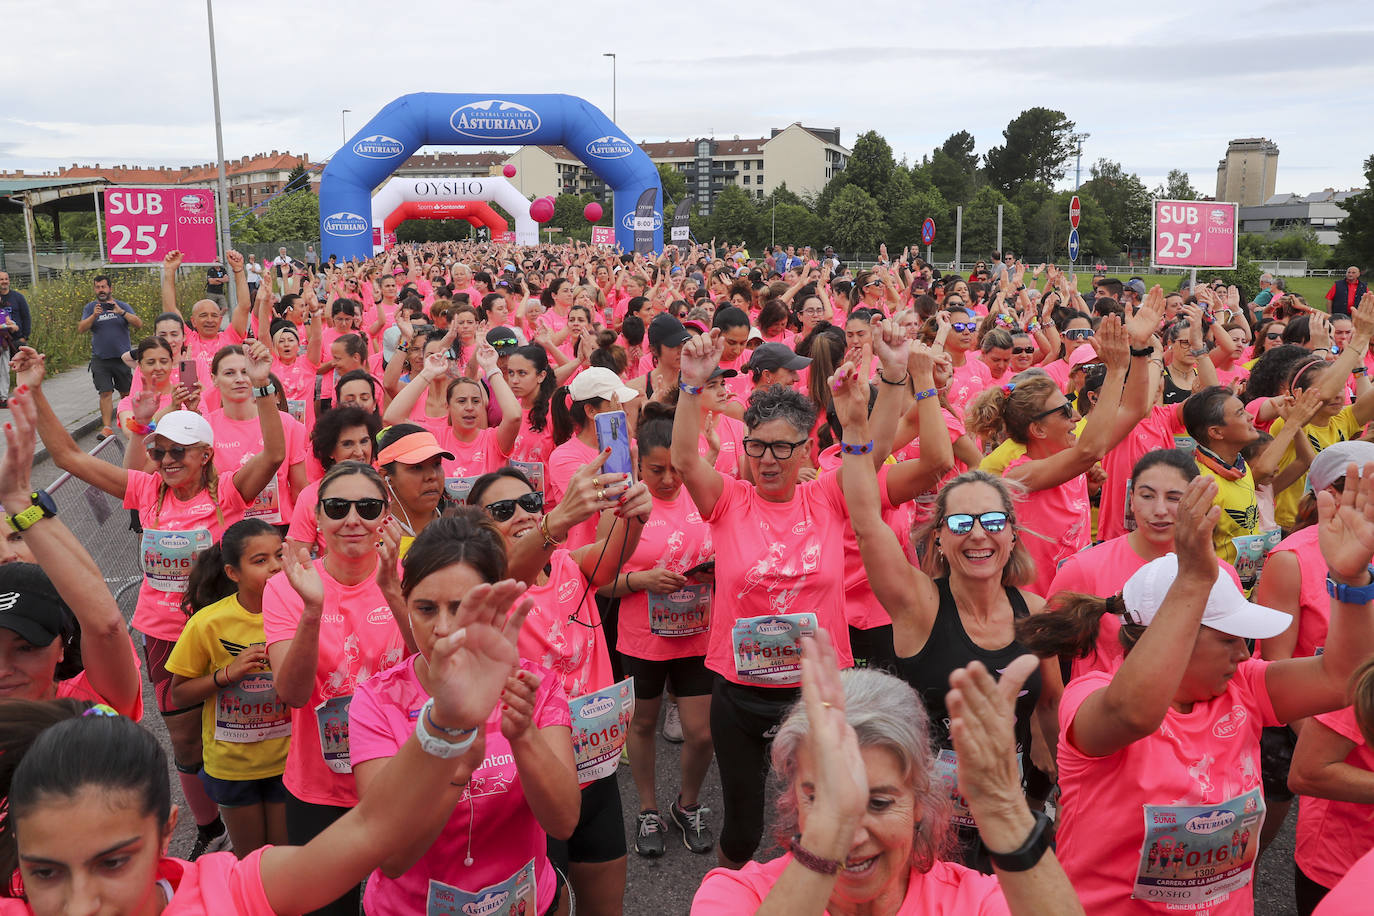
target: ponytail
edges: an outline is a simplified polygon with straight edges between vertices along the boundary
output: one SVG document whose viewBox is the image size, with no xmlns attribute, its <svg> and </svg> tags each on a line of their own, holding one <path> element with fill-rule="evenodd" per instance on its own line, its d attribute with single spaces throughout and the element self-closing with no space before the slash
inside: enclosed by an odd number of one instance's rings
<svg viewBox="0 0 1374 916">
<path fill-rule="evenodd" d="M 969 403 L 966 413 L 966 429 L 986 444 L 999 444 L 1008 438 L 1025 446 L 1029 440 L 1029 428 L 1035 416 L 1042 411 L 1045 401 L 1059 387 L 1049 376 L 1041 373 L 1014 379 L 1009 383 L 985 389 Z"/>
<path fill-rule="evenodd" d="M 229 577 L 225 567 L 239 568 L 242 563 L 244 545 L 253 537 L 264 535 L 281 536 L 278 528 L 258 518 L 240 520 L 227 528 L 219 540 L 196 557 L 188 578 L 186 591 L 182 600 L 182 610 L 189 617 L 199 610 L 240 591 L 239 584 Z"/>
<path fill-rule="evenodd" d="M 1058 657 L 1085 658 L 1091 654 L 1097 643 L 1101 618 L 1107 614 L 1125 614 L 1125 607 L 1120 596 L 1115 595 L 1105 598 L 1072 592 L 1060 592 L 1050 599 L 1043 612 L 1018 620 L 1015 628 L 1016 639 L 1030 651 L 1042 658 Z M 1144 626 L 1123 624 L 1120 636 L 1123 647 L 1129 651 L 1144 631 Z"/>
</svg>

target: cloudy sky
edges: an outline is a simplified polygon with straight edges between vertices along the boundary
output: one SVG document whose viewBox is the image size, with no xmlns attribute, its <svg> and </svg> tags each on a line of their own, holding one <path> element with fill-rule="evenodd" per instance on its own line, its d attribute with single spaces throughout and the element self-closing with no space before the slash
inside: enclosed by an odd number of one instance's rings
<svg viewBox="0 0 1374 916">
<path fill-rule="evenodd" d="M 1119 161 L 1153 187 L 1172 168 L 1184 168 L 1203 193 L 1214 192 L 1216 163 L 1231 138 L 1264 136 L 1280 145 L 1279 192 L 1363 186 L 1362 162 L 1374 152 L 1374 123 L 1368 115 L 1369 86 L 1374 84 L 1374 6 L 1366 0 L 1209 0 L 1159 0 L 1129 5 L 1033 0 L 973 4 L 813 2 L 747 3 L 702 0 L 689 4 L 502 0 L 390 3 L 343 0 L 221 0 L 215 7 L 226 157 L 275 149 L 326 158 L 341 144 L 341 110 L 347 108 L 351 133 L 390 99 L 408 92 L 567 92 L 611 110 L 611 50 L 618 55 L 618 122 L 634 140 L 759 136 L 793 121 L 841 129 L 845 145 L 867 128 L 881 132 L 900 156 L 918 159 L 958 129 L 972 131 L 980 154 L 998 142 L 1008 119 L 1036 104 L 1065 111 L 1087 134 L 1083 168 L 1101 156 Z M 0 59 L 0 170 L 44 170 L 74 163 L 183 165 L 213 160 L 215 151 L 204 5 L 192 0 L 0 0 L 8 51 Z"/>
</svg>

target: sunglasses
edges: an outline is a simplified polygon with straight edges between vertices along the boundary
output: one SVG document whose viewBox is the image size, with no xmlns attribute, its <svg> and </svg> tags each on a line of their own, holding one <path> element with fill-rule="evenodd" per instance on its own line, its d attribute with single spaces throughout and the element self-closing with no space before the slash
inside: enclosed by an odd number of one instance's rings
<svg viewBox="0 0 1374 916">
<path fill-rule="evenodd" d="M 865 284 L 865 288 L 880 287 L 884 285 L 883 281 L 879 280 L 874 280 Z"/>
<path fill-rule="evenodd" d="M 1266 340 L 1282 340 L 1282 333 L 1266 332 L 1265 337 Z"/>
<path fill-rule="evenodd" d="M 1094 330 L 1090 328 L 1084 329 L 1069 329 L 1064 332 L 1064 336 L 1068 339 L 1077 340 L 1090 338 L 1094 336 Z"/>
<path fill-rule="evenodd" d="M 329 497 L 320 500 L 319 504 L 326 517 L 333 520 L 341 520 L 347 516 L 351 508 L 356 508 L 358 515 L 365 520 L 375 520 L 381 515 L 387 505 L 384 500 L 376 497 L 364 498 L 352 500 L 339 497 Z"/>
<path fill-rule="evenodd" d="M 516 498 L 501 500 L 488 504 L 483 507 L 493 520 L 497 522 L 505 522 L 512 518 L 517 506 L 528 513 L 533 514 L 541 512 L 544 504 L 543 492 L 533 491 Z"/>
<path fill-rule="evenodd" d="M 515 338 L 500 338 L 502 339 L 488 341 L 493 347 L 499 350 L 504 348 L 515 347 L 519 346 L 519 341 Z"/>
<path fill-rule="evenodd" d="M 190 446 L 176 445 L 166 448 L 151 445 L 147 445 L 147 452 L 150 458 L 155 462 L 160 464 L 167 455 L 171 455 L 174 461 L 180 462 L 184 459 L 187 451 L 191 448 L 204 447 L 202 446 Z"/>
<path fill-rule="evenodd" d="M 958 333 L 972 332 L 977 330 L 977 322 L 953 322 L 951 325 L 952 330 Z"/>
<path fill-rule="evenodd" d="M 976 521 L 986 532 L 991 533 L 999 532 L 1005 529 L 1009 519 L 1007 513 L 1002 511 L 991 511 L 977 515 L 961 513 L 949 515 L 944 518 L 943 523 L 949 532 L 958 535 L 965 535 L 971 532 Z"/>
<path fill-rule="evenodd" d="M 1011 351 L 1013 355 L 1032 355 L 1035 351 L 1035 347 L 1013 347 Z"/>
<path fill-rule="evenodd" d="M 1057 413 L 1062 415 L 1066 420 L 1071 419 L 1073 410 L 1072 405 L 1067 401 L 1062 404 L 1037 414 L 1032 417 L 1032 421 L 1039 421 L 1047 418 Z"/>
</svg>

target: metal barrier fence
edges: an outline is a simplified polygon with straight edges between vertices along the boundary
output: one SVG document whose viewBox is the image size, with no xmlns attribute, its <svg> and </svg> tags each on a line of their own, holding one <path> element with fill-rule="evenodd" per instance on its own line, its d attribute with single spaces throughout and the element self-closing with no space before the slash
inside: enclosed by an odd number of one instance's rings
<svg viewBox="0 0 1374 916">
<path fill-rule="evenodd" d="M 122 610 L 127 622 L 131 619 L 138 587 L 143 579 L 139 559 L 139 536 L 129 529 L 129 514 L 113 496 L 65 472 L 45 488 L 57 504 L 59 516 L 90 552 Z M 98 443 L 89 453 L 116 466 L 123 466 L 125 448 L 122 438 L 111 436 Z"/>
</svg>

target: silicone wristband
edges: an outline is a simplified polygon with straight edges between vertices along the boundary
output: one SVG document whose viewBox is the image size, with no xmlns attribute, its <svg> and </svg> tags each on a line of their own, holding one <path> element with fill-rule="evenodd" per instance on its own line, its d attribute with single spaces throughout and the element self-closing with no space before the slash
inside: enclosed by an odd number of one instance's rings
<svg viewBox="0 0 1374 916">
<path fill-rule="evenodd" d="M 914 399 L 918 402 L 925 399 L 936 396 L 938 390 L 934 388 L 930 388 L 923 391 L 917 392 Z"/>
<path fill-rule="evenodd" d="M 841 442 L 841 449 L 844 454 L 855 455 L 863 455 L 871 453 L 874 448 L 874 441 L 872 440 L 862 445 L 851 445 L 847 443 Z"/>
</svg>

